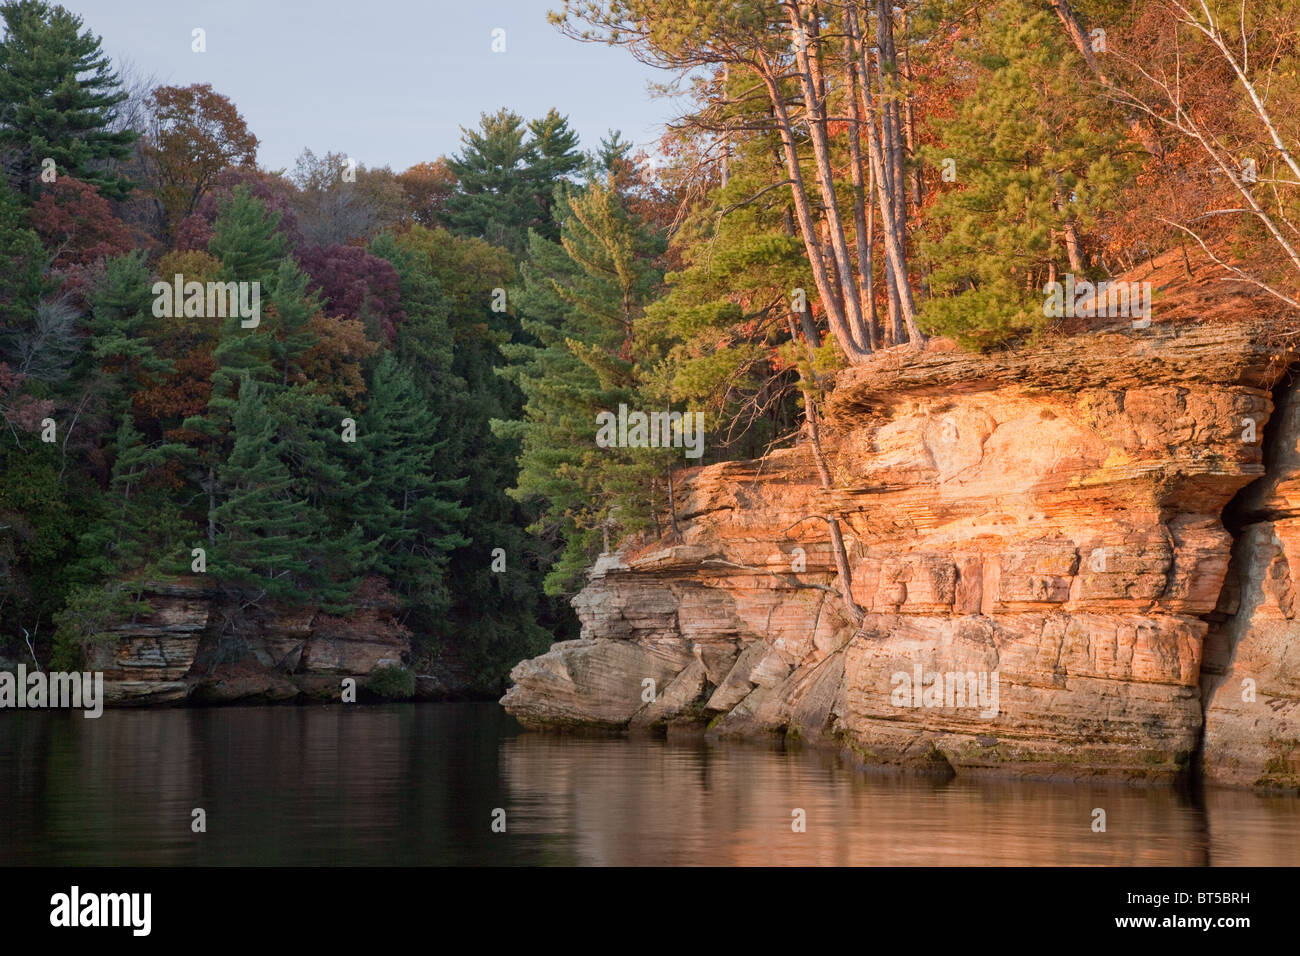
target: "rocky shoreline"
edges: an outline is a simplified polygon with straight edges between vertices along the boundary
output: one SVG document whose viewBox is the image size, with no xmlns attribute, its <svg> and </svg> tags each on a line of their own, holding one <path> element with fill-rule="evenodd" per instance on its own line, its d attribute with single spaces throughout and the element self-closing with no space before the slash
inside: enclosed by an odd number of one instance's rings
<svg viewBox="0 0 1300 956">
<path fill-rule="evenodd" d="M 91 652 L 85 669 L 104 674 L 105 703 L 110 707 L 292 702 L 341 702 L 344 678 L 354 679 L 358 701 L 385 698 L 372 690 L 372 680 L 386 668 L 410 671 L 411 634 L 392 617 L 395 607 L 385 600 L 361 599 L 348 618 L 332 617 L 314 609 L 274 605 L 243 609 L 237 615 L 223 595 L 213 592 L 202 578 L 194 576 L 149 585 L 142 596 L 152 611 L 114 628 Z M 475 698 L 469 670 L 453 659 L 411 673 L 413 692 L 404 699 L 447 700 Z M 0 670 L 13 667 L 0 661 Z"/>
<path fill-rule="evenodd" d="M 1300 788 L 1300 647 L 1291 564 L 1300 558 L 1300 397 L 1286 379 L 1295 355 L 1266 341 L 1264 325 L 1190 322 L 1078 334 L 1013 353 L 980 357 L 934 342 L 924 353 L 886 353 L 841 373 L 829 399 L 825 439 L 837 490 L 823 492 L 806 446 L 776 452 L 762 462 L 726 462 L 679 474 L 678 536 L 633 543 L 602 559 L 575 600 L 583 634 L 517 666 L 502 705 L 529 728 L 694 729 L 721 736 L 782 736 L 846 749 L 863 765 L 948 773 L 1168 783 L 1199 770 L 1208 782 L 1268 788 Z M 899 674 L 997 678 L 997 711 L 940 695 L 913 707 Z M 839 597 L 823 514 L 839 514 L 849 549 L 854 601 L 867 612 L 861 627 L 853 626 Z"/>
</svg>

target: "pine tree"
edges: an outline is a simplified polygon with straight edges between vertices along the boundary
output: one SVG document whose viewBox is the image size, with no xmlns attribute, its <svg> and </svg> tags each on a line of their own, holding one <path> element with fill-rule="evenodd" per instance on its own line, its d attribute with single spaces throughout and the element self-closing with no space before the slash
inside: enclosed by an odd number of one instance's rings
<svg viewBox="0 0 1300 956">
<path fill-rule="evenodd" d="M 128 412 L 123 414 L 113 445 L 114 462 L 103 517 L 89 528 L 78 543 L 83 558 L 70 571 L 71 580 L 93 582 L 139 574 L 150 579 L 185 570 L 193 529 L 167 490 L 152 481 L 159 467 L 169 461 L 185 457 L 190 450 L 185 446 L 175 443 L 146 444 Z"/>
<path fill-rule="evenodd" d="M 577 148 L 579 141 L 578 135 L 569 127 L 567 118 L 552 107 L 544 117 L 528 122 L 532 148 L 536 151 L 536 160 L 532 168 L 539 180 L 549 185 L 572 174 L 582 167 L 583 157 Z"/>
<path fill-rule="evenodd" d="M 286 238 L 278 229 L 282 213 L 267 208 L 245 185 L 235 187 L 230 197 L 219 201 L 218 212 L 208 250 L 222 262 L 222 278 L 230 281 L 267 283 L 285 254 Z"/>
<path fill-rule="evenodd" d="M 623 405 L 648 410 L 657 396 L 643 389 L 646 370 L 661 354 L 638 335 L 638 322 L 661 277 L 654 263 L 663 243 L 627 212 L 610 179 L 560 199 L 555 210 L 563 225 L 559 246 L 533 233 L 530 260 L 522 268 L 524 284 L 517 298 L 524 333 L 536 341 L 511 343 L 501 348 L 511 362 L 501 373 L 520 387 L 526 397 L 521 418 L 493 423 L 495 433 L 521 441 L 520 476 L 511 494 L 520 501 L 541 500 L 541 516 L 530 530 L 544 538 L 561 537 L 564 549 L 544 581 L 548 595 L 572 593 L 594 556 L 608 540 L 649 527 L 662 503 L 653 492 L 654 482 L 680 461 L 672 449 L 602 449 L 595 444 L 597 414 Z"/>
<path fill-rule="evenodd" d="M 158 356 L 149 336 L 143 334 L 151 316 L 151 285 L 146 256 L 143 251 L 135 250 L 128 254 L 108 261 L 103 274 L 91 294 L 91 317 L 87 324 L 91 336 L 89 354 L 105 379 L 110 415 L 121 416 L 131 393 L 144 375 L 158 376 L 172 373 L 175 363 Z"/>
<path fill-rule="evenodd" d="M 786 188 L 774 189 L 786 176 L 779 137 L 772 129 L 766 104 L 745 102 L 735 93 L 749 82 L 745 76 L 732 74 L 729 94 L 736 99 L 718 119 L 736 128 L 727 145 L 726 174 L 694 212 L 684 219 L 673 240 L 683 266 L 666 277 L 669 293 L 647 306 L 642 333 L 667 340 L 668 358 L 654 375 L 659 390 L 686 406 L 704 411 L 711 432 L 728 437 L 727 455 L 760 457 L 778 440 L 796 433 L 798 416 L 794 398 L 789 322 L 793 316 L 815 349 L 819 367 L 844 362 L 833 336 L 823 338 L 817 326 L 826 316 L 796 222 L 795 205 Z"/>
<path fill-rule="evenodd" d="M 932 296 L 922 311 L 923 324 L 973 347 L 990 347 L 1030 336 L 1045 326 L 1043 285 L 1063 272 L 1085 268 L 1075 240 L 1106 204 L 1125 173 L 1122 123 L 1102 105 L 1094 90 L 1084 85 L 1085 72 L 1052 14 L 1024 0 L 1003 0 L 988 13 L 982 29 L 973 37 L 971 55 L 980 66 L 970 95 L 960 103 L 953 118 L 935 122 L 939 141 L 922 152 L 935 167 L 950 159 L 956 169 L 956 185 L 939 196 L 931 211 L 931 239 L 923 245 Z"/>
<path fill-rule="evenodd" d="M 380 543 L 376 568 L 393 580 L 423 627 L 435 623 L 451 603 L 443 579 L 449 554 L 471 542 L 460 533 L 469 513 L 457 500 L 466 479 L 438 479 L 439 463 L 449 441 L 437 439 L 437 422 L 410 373 L 388 352 L 376 363 L 367 395 L 368 405 L 362 424 L 362 452 L 368 487 L 358 517 L 368 539 Z"/>
<path fill-rule="evenodd" d="M 370 244 L 370 253 L 391 263 L 399 277 L 401 301 L 407 319 L 394 344 L 394 353 L 411 374 L 430 405 L 437 408 L 440 396 L 449 395 L 463 388 L 463 383 L 455 378 L 453 371 L 453 334 L 448 320 L 451 306 L 447 293 L 432 274 L 428 256 L 409 240 L 413 237 L 436 235 L 422 226 L 415 226 L 407 235 L 407 241 L 400 244 L 391 232 L 385 232 Z"/>
<path fill-rule="evenodd" d="M 344 604 L 357 585 L 361 575 L 374 564 L 375 543 L 366 541 L 361 520 L 374 506 L 370 479 L 365 475 L 361 441 L 365 437 L 364 424 L 357 421 L 358 442 L 342 441 L 342 421 L 355 413 L 334 405 L 329 397 L 299 386 L 285 389 L 273 389 L 266 401 L 268 413 L 275 422 L 274 439 L 277 454 L 287 463 L 293 478 L 291 495 L 304 503 L 303 520 L 311 527 L 307 580 L 333 605 Z"/>
<path fill-rule="evenodd" d="M 27 220 L 18 198 L 0 176 L 0 360 L 15 365 L 17 338 L 34 327 L 37 306 L 42 290 L 42 275 L 47 257 L 37 234 L 27 226 Z"/>
<path fill-rule="evenodd" d="M 607 135 L 601 138 L 597 151 L 589 157 L 588 163 L 594 174 L 591 178 L 601 179 L 609 175 L 617 176 L 620 171 L 631 164 L 631 154 L 633 144 L 623 139 L 620 130 L 610 130 Z"/>
<path fill-rule="evenodd" d="M 569 127 L 567 119 L 552 107 L 543 118 L 529 122 L 530 144 L 536 159 L 527 172 L 535 182 L 534 193 L 538 208 L 538 220 L 532 224 L 534 229 L 550 240 L 559 240 L 559 226 L 552 213 L 555 189 L 584 166 L 584 158 L 577 149 L 579 138 Z"/>
<path fill-rule="evenodd" d="M 241 384 L 233 420 L 233 447 L 229 458 L 220 468 L 219 477 L 225 496 L 213 515 L 218 531 L 209 566 L 216 578 L 235 583 L 256 597 L 303 600 L 302 579 L 308 567 L 304 552 L 316 529 L 304 517 L 305 503 L 292 494 L 294 478 L 279 454 L 275 441 L 276 425 L 255 382 L 246 378 Z"/>
<path fill-rule="evenodd" d="M 153 609 L 143 598 L 146 586 L 187 570 L 195 530 L 166 485 L 157 480 L 161 466 L 190 452 L 187 447 L 172 443 L 147 444 L 133 422 L 130 411 L 124 412 L 112 446 L 114 459 L 109 487 L 100 502 L 103 511 L 78 538 L 78 558 L 67 565 L 61 576 L 68 588 L 64 607 L 54 617 L 55 629 L 51 665 L 63 669 L 80 668 L 92 644 L 113 639 L 112 626 Z"/>
<path fill-rule="evenodd" d="M 457 189 L 447 201 L 444 217 L 453 231 L 461 235 L 482 237 L 495 244 L 504 246 L 517 254 L 522 248 L 528 226 L 540 218 L 535 181 L 526 172 L 538 162 L 535 147 L 525 141 L 527 130 L 522 117 L 503 108 L 494 114 L 482 114 L 479 130 L 462 130 L 463 151 L 447 161 L 458 182 Z"/>
<path fill-rule="evenodd" d="M 243 187 L 237 187 L 232 198 L 221 205 L 209 249 L 221 262 L 220 276 L 227 281 L 258 282 L 264 290 L 270 286 L 283 257 L 284 237 L 274 231 L 280 214 L 269 210 Z M 213 373 L 207 432 L 232 420 L 241 384 L 245 378 L 258 382 L 274 381 L 276 377 L 272 364 L 271 337 L 261 323 L 246 329 L 240 316 L 232 315 L 224 320 L 218 345 L 214 351 L 217 367 Z"/>
<path fill-rule="evenodd" d="M 54 159 L 58 172 L 92 184 L 110 198 L 124 198 L 132 184 L 104 169 L 107 163 L 125 159 L 138 135 L 130 130 L 113 130 L 117 106 L 128 97 L 100 46 L 100 39 L 84 28 L 82 19 L 60 6 L 52 7 L 40 0 L 10 0 L 0 6 L 7 33 L 0 42 L 0 151 L 10 156 L 10 175 L 27 195 L 35 197 L 44 158 Z"/>
<path fill-rule="evenodd" d="M 483 238 L 520 256 L 526 250 L 528 229 L 537 229 L 549 238 L 558 239 L 558 229 L 550 212 L 556 187 L 582 168 L 585 159 L 577 149 L 578 137 L 569 127 L 567 119 L 552 108 L 544 117 L 525 124 L 521 117 L 503 108 L 495 114 L 482 114 L 479 130 L 463 130 L 464 151 L 447 162 L 458 180 L 457 189 L 446 202 L 444 218 L 456 234 Z"/>
<path fill-rule="evenodd" d="M 196 450 L 201 469 L 198 481 L 207 499 L 207 538 L 215 547 L 217 532 L 216 510 L 222 494 L 218 471 L 230 452 L 234 422 L 244 381 L 273 386 L 279 381 L 272 363 L 272 339 L 267 322 L 245 329 L 238 314 L 225 318 L 212 356 L 217 364 L 210 376 L 211 389 L 205 413 L 184 418 L 181 428 L 197 436 Z M 286 239 L 275 230 L 281 214 L 270 211 L 243 186 L 238 186 L 229 200 L 222 201 L 209 249 L 221 261 L 219 276 L 227 281 L 258 282 L 265 289 L 279 270 Z"/>
<path fill-rule="evenodd" d="M 282 387 L 288 387 L 291 380 L 298 381 L 304 377 L 302 363 L 307 353 L 319 340 L 308 324 L 320 310 L 320 297 L 308 291 L 310 279 L 289 257 L 280 262 L 273 281 L 269 302 L 274 312 L 274 319 L 269 321 L 270 340 L 268 344 L 272 369 Z"/>
<path fill-rule="evenodd" d="M 437 440 L 446 443 L 439 458 L 439 480 L 464 479 L 460 500 L 470 509 L 458 531 L 468 542 L 449 557 L 446 579 L 453 600 L 447 615 L 421 637 L 430 654 L 452 648 L 475 674 L 482 691 L 496 691 L 514 662 L 544 649 L 553 637 L 539 621 L 566 620 L 567 609 L 539 600 L 542 555 L 538 543 L 522 530 L 531 520 L 530 513 L 505 493 L 516 482 L 518 444 L 490 433 L 489 420 L 519 417 L 521 396 L 515 387 L 496 373 L 503 360 L 499 347 L 518 327 L 513 315 L 492 311 L 492 288 L 506 286 L 515 267 L 506 251 L 483 242 L 416 227 L 404 233 L 395 243 L 403 252 L 390 260 L 398 271 L 409 319 L 399 329 L 394 350 L 438 417 Z M 497 548 L 506 555 L 506 571 L 491 570 Z M 450 366 L 441 364 L 450 345 Z"/>
</svg>

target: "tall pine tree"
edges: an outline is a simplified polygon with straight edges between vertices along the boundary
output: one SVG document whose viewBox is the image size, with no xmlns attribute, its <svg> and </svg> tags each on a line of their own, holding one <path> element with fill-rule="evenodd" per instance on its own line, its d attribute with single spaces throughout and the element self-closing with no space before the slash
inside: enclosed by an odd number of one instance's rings
<svg viewBox="0 0 1300 956">
<path fill-rule="evenodd" d="M 554 239 L 558 236 L 550 211 L 555 186 L 580 169 L 584 160 L 577 148 L 578 137 L 568 126 L 567 119 L 552 108 L 544 117 L 525 124 L 521 116 L 504 109 L 494 114 L 483 114 L 478 130 L 463 130 L 463 152 L 447 161 L 458 180 L 457 188 L 446 203 L 444 217 L 454 233 L 479 238 L 508 249 L 515 257 L 523 254 L 527 246 L 527 232 L 531 227 Z"/>
<path fill-rule="evenodd" d="M 59 174 L 68 175 L 96 186 L 106 196 L 124 199 L 132 184 L 109 170 L 112 162 L 126 159 L 138 135 L 131 130 L 113 130 L 117 107 L 128 97 L 95 35 L 83 27 L 82 19 L 60 6 L 51 6 L 41 0 L 10 0 L 0 7 L 7 34 L 0 41 L 0 153 L 9 157 L 8 175 L 29 197 L 37 194 L 43 159 L 53 159 Z"/>
<path fill-rule="evenodd" d="M 463 151 L 447 161 L 458 182 L 457 188 L 445 205 L 444 218 L 455 233 L 480 237 L 517 253 L 521 251 L 527 228 L 540 216 L 535 184 L 525 171 L 536 162 L 536 152 L 526 140 L 527 131 L 522 117 L 503 108 L 494 114 L 483 114 L 478 130 L 463 130 Z"/>
<path fill-rule="evenodd" d="M 560 245 L 532 233 L 530 260 L 522 267 L 524 282 L 516 298 L 524 334 L 533 340 L 502 345 L 510 364 L 500 372 L 520 388 L 526 398 L 520 418 L 492 423 L 496 434 L 520 441 L 519 479 L 511 494 L 521 501 L 540 500 L 541 516 L 531 529 L 544 540 L 560 540 L 563 549 L 544 582 L 548 595 L 574 592 L 595 555 L 609 542 L 651 526 L 667 502 L 654 491 L 659 482 L 665 490 L 669 468 L 681 465 L 681 450 L 602 448 L 596 445 L 597 415 L 625 403 L 635 410 L 668 409 L 646 385 L 646 372 L 662 356 L 657 344 L 638 335 L 638 323 L 661 278 L 655 259 L 663 250 L 662 240 L 630 214 L 608 180 L 559 198 L 555 211 L 563 226 Z"/>
<path fill-rule="evenodd" d="M 42 289 L 42 277 L 47 257 L 37 234 L 28 227 L 25 214 L 17 196 L 0 176 L 0 360 L 12 366 L 17 365 L 18 343 L 23 334 L 33 329 Z"/>
<path fill-rule="evenodd" d="M 361 450 L 368 487 L 358 515 L 368 539 L 380 544 L 375 568 L 388 576 L 407 603 L 413 623 L 424 630 L 436 625 L 450 607 L 450 595 L 443 579 L 450 553 L 471 543 L 461 532 L 469 512 L 459 501 L 466 479 L 440 479 L 440 462 L 450 441 L 437 438 L 437 420 L 413 378 L 392 353 L 384 353 L 374 368 L 367 396 L 367 408 L 361 423 Z"/>
<path fill-rule="evenodd" d="M 542 117 L 528 123 L 535 160 L 528 172 L 535 183 L 534 189 L 538 208 L 538 218 L 532 227 L 546 238 L 559 241 L 559 227 L 552 210 L 556 187 L 567 181 L 584 165 L 584 158 L 578 150 L 578 135 L 569 128 L 567 119 L 552 108 Z"/>
<path fill-rule="evenodd" d="M 307 597 L 302 585 L 308 566 L 304 545 L 317 531 L 304 516 L 304 502 L 293 494 L 294 478 L 279 454 L 275 439 L 276 423 L 266 406 L 257 383 L 246 377 L 241 383 L 233 419 L 233 448 L 218 474 L 225 497 L 213 514 L 217 532 L 209 569 L 217 578 L 237 585 L 255 600 L 266 597 L 300 601 Z"/>
</svg>

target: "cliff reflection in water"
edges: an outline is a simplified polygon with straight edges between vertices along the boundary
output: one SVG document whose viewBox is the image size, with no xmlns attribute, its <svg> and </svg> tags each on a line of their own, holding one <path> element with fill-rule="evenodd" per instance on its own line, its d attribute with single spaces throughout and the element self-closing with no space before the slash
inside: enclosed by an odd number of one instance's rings
<svg viewBox="0 0 1300 956">
<path fill-rule="evenodd" d="M 1214 789 L 1195 799 L 1162 789 L 884 778 L 857 773 L 829 755 L 744 744 L 581 738 L 525 734 L 492 703 L 377 707 L 292 707 L 110 712 L 95 722 L 65 713 L 8 713 L 0 721 L 0 864 L 617 864 L 800 864 L 989 865 L 1044 864 L 1294 864 L 1300 860 L 1300 799 Z M 191 811 L 201 806 L 207 813 L 207 833 L 191 833 Z M 492 810 L 506 809 L 508 833 L 491 832 Z M 1099 807 L 1107 813 L 1107 833 L 1092 833 L 1092 810 Z M 792 832 L 792 809 L 806 812 L 807 831 Z"/>
</svg>

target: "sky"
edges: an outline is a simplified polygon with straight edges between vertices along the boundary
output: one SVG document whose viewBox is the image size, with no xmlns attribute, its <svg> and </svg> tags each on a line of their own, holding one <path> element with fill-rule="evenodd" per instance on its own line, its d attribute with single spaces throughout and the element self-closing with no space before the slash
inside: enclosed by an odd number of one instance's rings
<svg viewBox="0 0 1300 956">
<path fill-rule="evenodd" d="M 480 114 L 505 106 L 529 120 L 555 106 L 581 137 L 580 149 L 593 150 L 611 127 L 638 146 L 650 147 L 678 111 L 671 100 L 651 97 L 646 84 L 669 80 L 669 75 L 638 63 L 626 50 L 568 39 L 546 21 L 547 10 L 561 6 L 558 0 L 194 0 L 58 0 L 81 17 L 115 62 L 168 86 L 207 83 L 233 101 L 260 142 L 258 161 L 265 169 L 291 169 L 302 148 L 345 153 L 367 167 L 389 166 L 395 171 L 460 150 L 461 127 L 477 127 Z M 193 29 L 205 30 L 206 53 L 193 52 Z M 493 52 L 493 30 L 504 30 L 505 52 Z"/>
</svg>

